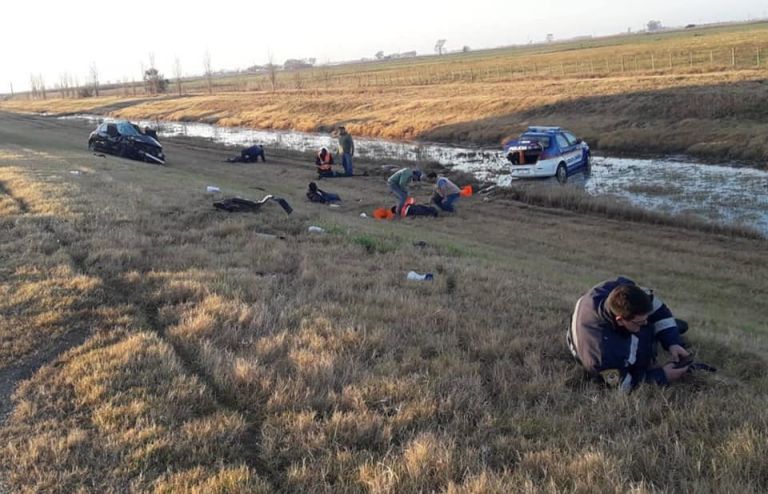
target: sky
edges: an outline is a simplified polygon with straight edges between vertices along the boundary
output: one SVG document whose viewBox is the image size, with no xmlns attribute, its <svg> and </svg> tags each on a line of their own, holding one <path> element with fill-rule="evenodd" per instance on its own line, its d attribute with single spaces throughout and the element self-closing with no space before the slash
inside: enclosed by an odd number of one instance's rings
<svg viewBox="0 0 768 494">
<path fill-rule="evenodd" d="M 432 1 L 392 0 L 381 2 L 338 0 L 331 2 L 279 0 L 269 2 L 224 0 L 205 2 L 104 0 L 4 0 L 0 8 L 0 93 L 29 90 L 31 75 L 42 76 L 46 87 L 53 87 L 66 74 L 84 84 L 94 66 L 102 83 L 141 79 L 142 67 L 147 67 L 152 56 L 156 67 L 166 78 L 173 78 L 177 59 L 184 76 L 202 74 L 205 54 L 209 54 L 213 71 L 239 69 L 270 62 L 281 64 L 287 59 L 315 58 L 318 64 L 372 58 L 380 50 L 387 54 L 416 50 L 420 54 L 432 54 L 437 39 L 446 39 L 445 48 L 450 51 L 466 46 L 477 49 L 544 41 L 547 33 L 553 33 L 555 40 L 586 35 L 599 36 L 643 29 L 649 20 L 657 20 L 668 27 L 768 17 L 768 0 L 646 0 L 639 2 L 624 0 L 542 0 L 522 2 L 511 0 Z"/>
</svg>

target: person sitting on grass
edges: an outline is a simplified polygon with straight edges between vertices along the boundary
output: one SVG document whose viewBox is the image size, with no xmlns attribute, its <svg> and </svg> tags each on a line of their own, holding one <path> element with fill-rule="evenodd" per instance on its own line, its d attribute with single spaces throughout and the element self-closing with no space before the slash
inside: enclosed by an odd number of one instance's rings
<svg viewBox="0 0 768 494">
<path fill-rule="evenodd" d="M 633 281 L 623 276 L 599 283 L 577 301 L 567 336 L 568 346 L 575 359 L 585 368 L 592 378 L 623 391 L 629 391 L 644 381 L 664 385 L 682 378 L 689 370 L 690 365 L 685 363 L 691 355 L 683 346 L 680 335 L 689 329 L 686 322 L 675 318 L 665 304 L 649 290 L 641 288 Z M 673 361 L 660 367 L 656 366 L 656 345 L 657 341 L 671 354 Z"/>
<path fill-rule="evenodd" d="M 338 201 L 342 201 L 339 195 L 334 193 L 326 192 L 318 188 L 316 182 L 310 182 L 308 188 L 306 196 L 311 202 L 324 203 L 329 203 Z"/>
<path fill-rule="evenodd" d="M 399 170 L 388 178 L 388 184 L 391 192 L 396 195 L 398 199 L 398 203 L 395 210 L 396 216 L 404 216 L 403 212 L 403 208 L 409 196 L 408 185 L 412 180 L 419 181 L 421 180 L 421 172 L 418 170 L 413 170 L 407 167 Z"/>
<path fill-rule="evenodd" d="M 454 205 L 459 198 L 461 191 L 457 185 L 447 178 L 443 176 L 438 176 L 435 172 L 431 172 L 426 176 L 430 181 L 435 182 L 434 194 L 431 201 L 444 212 L 455 212 L 455 207 Z"/>
</svg>

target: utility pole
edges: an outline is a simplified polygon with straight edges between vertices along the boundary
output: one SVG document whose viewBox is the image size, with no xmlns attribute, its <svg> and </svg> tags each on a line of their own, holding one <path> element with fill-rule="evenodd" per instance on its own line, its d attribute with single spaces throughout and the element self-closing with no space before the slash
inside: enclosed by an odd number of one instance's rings
<svg viewBox="0 0 768 494">
<path fill-rule="evenodd" d="M 13 85 L 11 81 L 10 85 L 10 89 L 11 97 L 15 96 L 14 95 Z"/>
</svg>

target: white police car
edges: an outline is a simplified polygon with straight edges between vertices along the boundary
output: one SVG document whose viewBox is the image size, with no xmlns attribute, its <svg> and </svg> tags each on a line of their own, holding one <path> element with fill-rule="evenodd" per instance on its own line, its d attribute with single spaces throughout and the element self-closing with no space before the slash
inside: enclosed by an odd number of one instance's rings
<svg viewBox="0 0 768 494">
<path fill-rule="evenodd" d="M 504 146 L 504 153 L 511 164 L 511 177 L 516 178 L 523 178 L 556 177 L 559 183 L 567 182 L 568 177 L 579 172 L 590 173 L 590 150 L 588 145 L 570 132 L 559 127 L 539 126 L 531 126 L 516 140 L 507 141 Z"/>
</svg>

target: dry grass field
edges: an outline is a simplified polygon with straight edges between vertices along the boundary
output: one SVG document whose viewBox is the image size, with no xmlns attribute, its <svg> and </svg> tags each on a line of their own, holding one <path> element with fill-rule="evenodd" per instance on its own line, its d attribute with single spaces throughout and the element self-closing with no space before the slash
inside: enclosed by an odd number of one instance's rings
<svg viewBox="0 0 768 494">
<path fill-rule="evenodd" d="M 152 118 L 182 121 L 203 121 L 220 125 L 323 132 L 343 123 L 353 134 L 398 139 L 419 139 L 453 143 L 496 145 L 534 123 L 566 126 L 585 138 L 598 152 L 633 154 L 686 154 L 714 161 L 743 161 L 762 168 L 768 163 L 766 88 L 766 69 L 768 61 L 768 24 L 758 24 L 619 37 L 360 64 L 353 64 L 277 73 L 274 89 L 267 75 L 247 75 L 216 79 L 213 94 L 208 94 L 204 81 L 186 81 L 184 93 L 153 97 L 113 88 L 100 98 L 28 100 L 19 97 L 0 103 L 0 110 L 61 113 L 105 113 L 128 118 Z"/>
<path fill-rule="evenodd" d="M 390 201 L 378 164 L 360 162 L 372 175 L 323 184 L 345 198 L 340 209 L 305 202 L 303 192 L 313 173 L 306 156 L 272 153 L 266 165 L 221 164 L 227 150 L 205 142 L 167 141 L 168 167 L 90 155 L 82 148 L 87 124 L 5 115 L 0 118 L 0 256 L 1 281 L 0 372 L 4 416 L 0 430 L 0 479 L 7 492 L 195 492 L 199 493 L 274 492 L 476 493 L 495 492 L 765 492 L 768 487 L 767 358 L 768 257 L 765 240 L 623 219 L 602 208 L 584 212 L 524 203 L 506 196 L 463 198 L 456 217 L 381 223 L 358 215 Z M 715 375 L 692 374 L 685 383 L 665 389 L 646 386 L 625 397 L 589 384 L 571 361 L 562 335 L 575 299 L 590 286 L 620 272 L 654 287 L 692 327 L 690 338 L 699 359 L 722 369 Z M 257 198 L 268 192 L 286 197 L 296 210 L 288 217 L 276 206 L 255 214 L 229 214 L 212 209 L 207 184 L 217 184 L 228 194 Z M 408 270 L 436 273 L 434 282 L 406 282 Z M 27 379 L 8 381 L 23 366 L 32 366 Z M 308 234 L 308 225 L 324 226 L 326 234 Z M 59 344 L 80 334 L 82 343 Z M 430 193 L 424 186 L 414 191 L 419 198 Z"/>
</svg>

